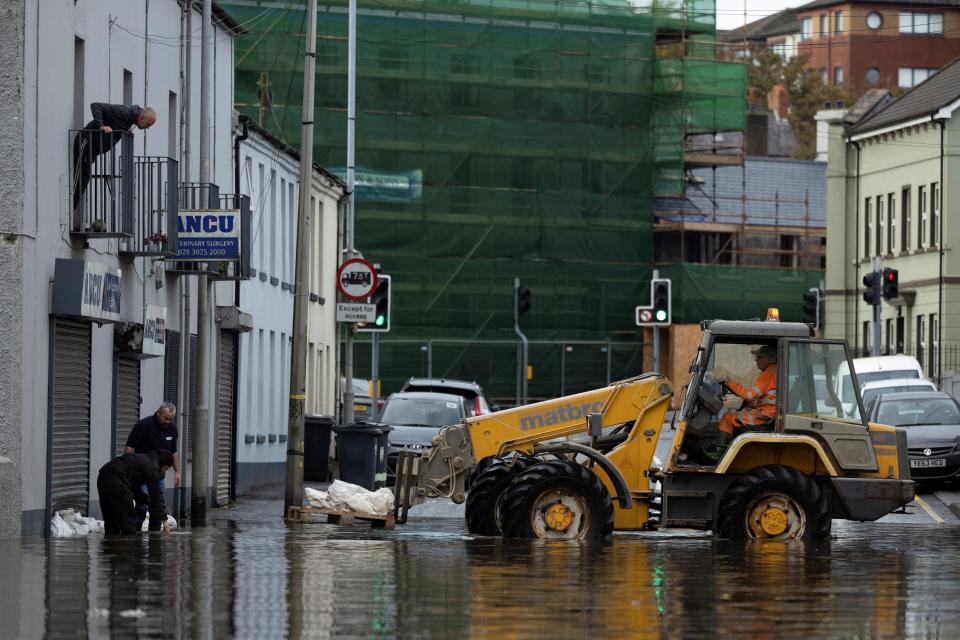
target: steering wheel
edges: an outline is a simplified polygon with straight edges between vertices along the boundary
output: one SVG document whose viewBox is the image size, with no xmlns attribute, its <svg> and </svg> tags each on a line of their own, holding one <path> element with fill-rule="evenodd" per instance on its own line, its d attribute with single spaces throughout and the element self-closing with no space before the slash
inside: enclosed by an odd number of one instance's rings
<svg viewBox="0 0 960 640">
<path fill-rule="evenodd" d="M 724 407 L 724 392 L 723 387 L 726 385 L 721 385 L 721 389 L 718 393 L 713 393 L 702 384 L 700 385 L 697 396 L 701 405 L 709 411 L 711 415 L 718 414 Z"/>
</svg>

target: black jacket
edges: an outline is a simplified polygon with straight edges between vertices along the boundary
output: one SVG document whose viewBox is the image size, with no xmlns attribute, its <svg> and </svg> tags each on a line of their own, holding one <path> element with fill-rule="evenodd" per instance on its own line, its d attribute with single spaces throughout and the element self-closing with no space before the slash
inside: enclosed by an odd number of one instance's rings
<svg viewBox="0 0 960 640">
<path fill-rule="evenodd" d="M 152 531 L 159 531 L 167 516 L 167 510 L 162 492 L 159 487 L 160 475 L 160 467 L 155 453 L 140 454 L 132 453 L 126 453 L 105 464 L 100 470 L 100 474 L 111 474 L 119 477 L 127 483 L 136 502 L 149 504 L 150 521 L 149 528 Z M 148 493 L 144 495 L 141 486 L 147 485 Z"/>
<path fill-rule="evenodd" d="M 90 106 L 93 119 L 84 128 L 96 130 L 105 125 L 116 131 L 128 131 L 135 125 L 141 110 L 140 105 L 124 105 L 94 102 Z"/>
</svg>

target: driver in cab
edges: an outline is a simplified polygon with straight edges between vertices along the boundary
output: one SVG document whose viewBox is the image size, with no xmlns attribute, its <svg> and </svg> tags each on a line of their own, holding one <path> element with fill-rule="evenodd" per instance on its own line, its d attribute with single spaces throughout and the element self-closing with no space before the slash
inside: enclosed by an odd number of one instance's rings
<svg viewBox="0 0 960 640">
<path fill-rule="evenodd" d="M 734 437 L 736 432 L 755 429 L 773 422 L 776 416 L 777 366 L 777 352 L 775 346 L 763 345 L 752 351 L 757 367 L 761 372 L 752 386 L 748 388 L 726 377 L 719 378 L 719 382 L 746 403 L 741 410 L 727 412 L 722 417 L 718 427 L 720 432 L 710 457 L 718 461 Z"/>
</svg>

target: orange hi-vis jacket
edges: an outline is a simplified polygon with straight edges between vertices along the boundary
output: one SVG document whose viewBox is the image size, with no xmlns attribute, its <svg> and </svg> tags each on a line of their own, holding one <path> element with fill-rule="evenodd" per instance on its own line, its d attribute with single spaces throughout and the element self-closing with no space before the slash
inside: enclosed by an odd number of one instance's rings
<svg viewBox="0 0 960 640">
<path fill-rule="evenodd" d="M 735 427 L 741 426 L 748 427 L 769 422 L 776 416 L 777 364 L 773 362 L 763 370 L 754 383 L 749 389 L 732 380 L 727 382 L 728 389 L 747 402 L 747 406 L 742 410 L 724 415 L 720 425 L 721 430 L 731 433 Z"/>
</svg>

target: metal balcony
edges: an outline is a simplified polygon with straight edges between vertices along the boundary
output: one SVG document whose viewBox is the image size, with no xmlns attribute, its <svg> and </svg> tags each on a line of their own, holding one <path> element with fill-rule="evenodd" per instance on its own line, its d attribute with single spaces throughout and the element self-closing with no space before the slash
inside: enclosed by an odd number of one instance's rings
<svg viewBox="0 0 960 640">
<path fill-rule="evenodd" d="M 133 137 L 129 132 L 104 133 L 98 130 L 70 130 L 68 134 L 69 196 L 69 205 L 72 209 L 70 234 L 75 236 L 89 238 L 128 238 L 134 235 L 134 174 Z"/>
<path fill-rule="evenodd" d="M 133 236 L 120 241 L 120 253 L 129 256 L 175 256 L 177 252 L 177 225 L 179 209 L 178 164 L 176 160 L 167 157 L 145 156 L 137 156 L 134 161 L 135 170 Z"/>
</svg>

